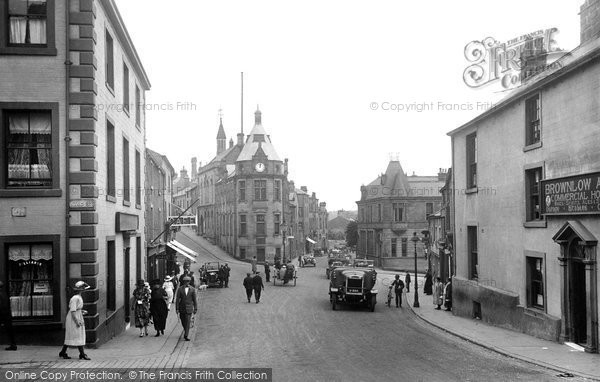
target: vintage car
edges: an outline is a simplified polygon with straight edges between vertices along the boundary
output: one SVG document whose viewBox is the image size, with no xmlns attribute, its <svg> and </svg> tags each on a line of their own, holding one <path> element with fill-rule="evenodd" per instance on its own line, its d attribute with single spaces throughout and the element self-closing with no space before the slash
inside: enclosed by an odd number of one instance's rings
<svg viewBox="0 0 600 382">
<path fill-rule="evenodd" d="M 324 253 L 322 249 L 314 249 L 313 252 L 314 257 L 320 257 L 324 255 Z"/>
<path fill-rule="evenodd" d="M 313 265 L 311 266 L 316 267 L 316 260 L 314 257 L 314 256 L 309 255 L 305 255 L 304 257 L 303 255 L 302 267 L 304 267 L 308 265 Z"/>
<path fill-rule="evenodd" d="M 296 286 L 297 276 L 296 269 L 294 265 L 290 262 L 286 263 L 288 264 L 282 265 L 280 269 L 275 268 L 273 276 L 273 284 L 276 285 L 276 281 L 281 281 L 283 285 L 289 284 L 292 279 L 293 281 L 293 285 Z"/>
<path fill-rule="evenodd" d="M 342 304 L 356 305 L 366 307 L 372 312 L 374 312 L 378 290 L 374 288 L 377 280 L 377 274 L 374 269 L 366 268 L 340 267 L 332 269 L 329 290 L 330 302 L 332 306 L 332 310 L 336 310 L 338 304 Z"/>
<path fill-rule="evenodd" d="M 353 265 L 354 267 L 361 268 L 374 268 L 374 262 L 373 260 L 359 259 L 355 259 Z"/>
<path fill-rule="evenodd" d="M 221 267 L 219 262 L 206 262 L 202 267 L 202 282 L 207 285 L 207 287 L 215 286 L 222 287 L 223 283 Z"/>
<path fill-rule="evenodd" d="M 344 258 L 330 258 L 328 261 L 328 266 L 326 269 L 326 275 L 327 279 L 329 279 L 331 273 L 334 268 L 349 265 L 349 260 Z"/>
</svg>

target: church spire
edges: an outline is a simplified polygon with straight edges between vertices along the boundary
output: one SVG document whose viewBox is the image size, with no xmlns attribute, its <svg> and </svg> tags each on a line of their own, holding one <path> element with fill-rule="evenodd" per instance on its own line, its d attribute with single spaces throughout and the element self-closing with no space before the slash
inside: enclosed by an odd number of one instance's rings
<svg viewBox="0 0 600 382">
<path fill-rule="evenodd" d="M 220 122 L 217 137 L 217 154 L 219 154 L 224 151 L 225 151 L 226 147 L 226 136 L 223 125 L 222 120 L 222 112 L 220 108 L 219 112 L 220 116 Z"/>
</svg>

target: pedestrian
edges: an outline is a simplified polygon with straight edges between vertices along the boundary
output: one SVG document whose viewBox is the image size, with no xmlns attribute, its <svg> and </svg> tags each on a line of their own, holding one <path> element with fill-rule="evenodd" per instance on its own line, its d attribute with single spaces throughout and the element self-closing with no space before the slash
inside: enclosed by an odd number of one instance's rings
<svg viewBox="0 0 600 382">
<path fill-rule="evenodd" d="M 91 287 L 83 281 L 77 281 L 73 290 L 75 293 L 71 298 L 69 302 L 69 310 L 65 319 L 65 337 L 64 344 L 61 351 L 59 353 L 59 357 L 66 359 L 70 359 L 67 353 L 68 346 L 76 346 L 79 351 L 79 360 L 91 360 L 84 352 L 84 346 L 86 342 L 85 322 L 83 316 L 88 313 L 83 308 L 83 299 L 80 294 Z"/>
<path fill-rule="evenodd" d="M 171 277 L 171 282 L 173 285 L 173 289 L 174 293 L 176 291 L 179 284 L 178 283 L 178 279 L 176 273 L 173 271 L 172 270 Z"/>
<path fill-rule="evenodd" d="M 451 311 L 452 305 L 452 280 L 450 279 L 446 284 L 444 290 L 444 305 L 446 309 L 445 310 L 447 311 Z"/>
<path fill-rule="evenodd" d="M 264 267 L 265 275 L 265 279 L 268 284 L 270 281 L 270 265 L 268 261 L 265 261 Z"/>
<path fill-rule="evenodd" d="M 436 280 L 433 286 L 433 301 L 434 305 L 437 305 L 436 310 L 441 310 L 441 306 L 443 303 L 443 285 L 441 282 L 441 278 L 436 276 Z"/>
<path fill-rule="evenodd" d="M 251 261 L 252 273 L 255 274 L 257 270 L 257 259 L 254 255 Z"/>
<path fill-rule="evenodd" d="M 148 327 L 150 319 L 150 294 L 148 290 L 145 286 L 145 283 L 143 279 L 139 279 L 136 284 L 136 288 L 133 293 L 133 305 L 132 309 L 134 312 L 135 322 L 135 326 L 140 329 L 139 337 L 148 336 Z"/>
<path fill-rule="evenodd" d="M 410 291 L 410 289 L 411 277 L 409 272 L 407 272 L 405 277 L 405 281 L 406 291 L 408 294 Z"/>
<path fill-rule="evenodd" d="M 4 330 L 9 340 L 10 345 L 4 350 L 9 351 L 16 351 L 17 347 L 12 324 L 12 315 L 10 302 L 10 298 L 6 290 L 5 285 L 1 280 L 0 283 L 0 325 L 4 326 Z"/>
<path fill-rule="evenodd" d="M 425 277 L 424 290 L 424 294 L 429 295 L 430 295 L 434 292 L 432 292 L 432 287 L 433 283 L 432 280 L 432 276 L 430 271 L 429 269 L 426 273 Z"/>
<path fill-rule="evenodd" d="M 260 303 L 261 291 L 264 290 L 264 286 L 263 281 L 260 275 L 260 272 L 257 271 L 253 278 L 252 285 L 253 285 L 255 300 L 258 305 L 259 301 Z"/>
<path fill-rule="evenodd" d="M 165 291 L 167 294 L 167 301 L 166 299 L 167 305 L 167 311 L 170 311 L 170 307 L 173 302 L 174 295 L 174 291 L 175 289 L 173 284 L 172 279 L 170 276 L 166 276 L 163 283 L 162 287 Z"/>
<path fill-rule="evenodd" d="M 221 289 L 224 285 L 224 280 L 225 276 L 224 265 L 220 265 L 218 271 L 219 286 Z"/>
<path fill-rule="evenodd" d="M 253 291 L 253 278 L 251 275 L 251 273 L 247 273 L 247 277 L 243 279 L 243 285 L 246 291 L 246 294 L 248 302 L 250 304 Z"/>
<path fill-rule="evenodd" d="M 176 296 L 176 302 L 175 304 L 177 313 L 180 317 L 184 332 L 184 341 L 190 341 L 189 336 L 189 331 L 192 315 L 197 313 L 197 306 L 196 289 L 190 286 L 191 277 L 186 276 L 182 279 L 183 283 L 177 291 Z"/>
<path fill-rule="evenodd" d="M 298 258 L 298 263 L 299 267 L 303 267 L 304 263 L 303 259 L 303 255 L 299 255 Z"/>
<path fill-rule="evenodd" d="M 396 307 L 399 308 L 402 306 L 402 293 L 404 286 L 404 282 L 400 279 L 400 275 L 397 274 L 391 286 L 395 287 L 394 288 L 395 296 Z"/>
<path fill-rule="evenodd" d="M 225 287 L 228 288 L 229 279 L 230 275 L 230 270 L 231 270 L 227 263 L 225 263 L 224 270 L 225 283 Z"/>
<path fill-rule="evenodd" d="M 168 313 L 168 308 L 167 301 L 169 298 L 167 293 L 161 286 L 159 281 L 157 280 L 159 282 L 153 283 L 152 291 L 150 301 L 150 312 L 154 325 L 156 332 L 156 337 L 160 336 L 161 334 L 164 335 L 164 330 L 166 326 L 166 321 Z"/>
<path fill-rule="evenodd" d="M 278 270 L 280 269 L 282 265 L 281 262 L 281 256 L 279 255 L 275 255 L 274 260 L 274 268 Z"/>
</svg>

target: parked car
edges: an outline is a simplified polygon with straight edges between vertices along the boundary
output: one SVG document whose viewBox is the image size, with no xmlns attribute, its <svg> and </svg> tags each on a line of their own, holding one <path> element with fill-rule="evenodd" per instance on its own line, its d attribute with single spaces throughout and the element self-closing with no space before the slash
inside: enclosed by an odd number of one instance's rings
<svg viewBox="0 0 600 382">
<path fill-rule="evenodd" d="M 203 283 L 207 285 L 207 287 L 216 286 L 222 287 L 223 283 L 221 267 L 219 262 L 208 262 L 203 265 L 201 278 Z"/>
<path fill-rule="evenodd" d="M 367 308 L 374 313 L 378 290 L 374 288 L 377 280 L 377 274 L 374 269 L 366 268 L 338 267 L 331 270 L 331 277 L 329 289 L 330 301 L 332 306 L 332 310 L 336 310 L 339 304 L 359 305 Z"/>
<path fill-rule="evenodd" d="M 303 255 L 302 267 L 304 267 L 308 265 L 313 265 L 311 266 L 316 267 L 316 260 L 313 256 L 309 255 L 305 255 L 304 257 Z"/>
</svg>

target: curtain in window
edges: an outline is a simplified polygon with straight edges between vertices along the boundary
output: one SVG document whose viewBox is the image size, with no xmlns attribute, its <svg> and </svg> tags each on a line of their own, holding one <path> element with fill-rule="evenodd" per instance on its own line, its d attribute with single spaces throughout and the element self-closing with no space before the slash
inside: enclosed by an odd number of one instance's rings
<svg viewBox="0 0 600 382">
<path fill-rule="evenodd" d="M 12 313 L 14 317 L 49 316 L 53 314 L 53 299 L 54 297 L 52 288 L 53 270 L 52 244 L 40 244 L 30 245 L 26 244 L 24 245 L 10 245 L 8 249 L 9 267 L 9 280 L 10 298 Z"/>
<path fill-rule="evenodd" d="M 9 116 L 9 141 L 12 148 L 8 151 L 9 173 L 9 178 L 16 179 L 52 179 L 51 133 L 51 121 L 50 114 L 46 112 L 32 112 L 30 113 L 15 113 Z"/>
<path fill-rule="evenodd" d="M 29 19 L 29 24 L 30 44 L 46 44 L 46 19 Z"/>
<path fill-rule="evenodd" d="M 26 43 L 27 20 L 26 17 L 10 17 L 10 35 L 9 42 L 16 44 L 22 44 Z"/>
</svg>

